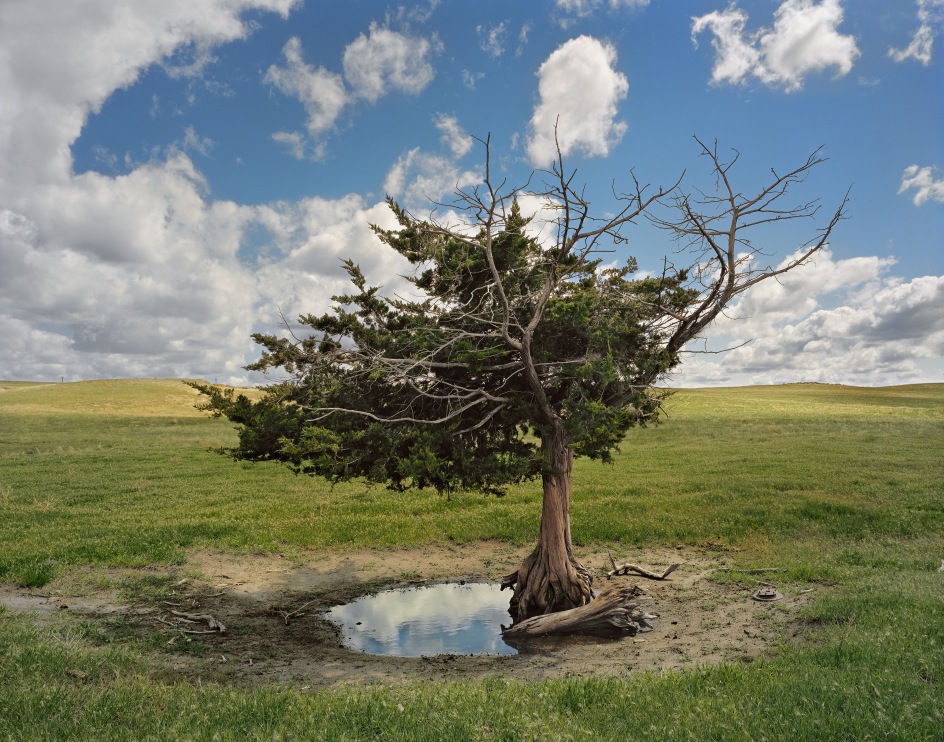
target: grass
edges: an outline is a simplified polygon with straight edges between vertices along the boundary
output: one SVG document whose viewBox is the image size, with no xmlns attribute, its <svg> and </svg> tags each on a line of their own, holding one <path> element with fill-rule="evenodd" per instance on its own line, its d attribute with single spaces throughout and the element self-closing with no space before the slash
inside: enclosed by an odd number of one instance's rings
<svg viewBox="0 0 944 742">
<path fill-rule="evenodd" d="M 944 384 L 868 389 L 814 385 L 680 391 L 668 401 L 669 419 L 660 426 L 632 431 L 612 466 L 578 460 L 574 473 L 573 533 L 579 545 L 696 545 L 710 540 L 738 546 L 742 567 L 775 563 L 788 567 L 790 581 L 823 581 L 834 585 L 806 609 L 802 634 L 766 661 L 661 675 L 555 681 L 416 684 L 399 688 L 342 689 L 308 694 L 280 686 L 259 689 L 178 683 L 156 671 L 142 646 L 102 644 L 91 631 L 58 616 L 41 628 L 23 617 L 0 613 L 0 739 L 197 739 L 533 739 L 869 739 L 940 740 L 944 723 L 944 576 L 936 571 L 944 554 Z M 78 565 L 134 566 L 180 564 L 188 548 L 206 547 L 237 552 L 290 552 L 493 539 L 525 544 L 535 539 L 540 508 L 537 485 L 514 489 L 502 500 L 468 493 L 449 502 L 428 491 L 398 495 L 356 484 L 330 488 L 275 466 L 238 464 L 208 451 L 234 440 L 228 422 L 207 418 L 193 408 L 196 393 L 177 381 L 137 380 L 44 385 L 0 382 L 0 580 L 35 587 Z"/>
</svg>

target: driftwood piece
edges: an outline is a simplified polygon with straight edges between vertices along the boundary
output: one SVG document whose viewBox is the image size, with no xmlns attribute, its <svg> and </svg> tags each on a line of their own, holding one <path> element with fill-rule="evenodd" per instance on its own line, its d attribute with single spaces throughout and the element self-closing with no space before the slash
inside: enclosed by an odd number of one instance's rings
<svg viewBox="0 0 944 742">
<path fill-rule="evenodd" d="M 652 580 L 664 580 L 681 565 L 677 563 L 672 564 L 660 574 L 651 571 L 634 564 L 623 564 L 617 565 L 610 555 L 610 561 L 613 569 L 607 573 L 609 577 L 626 575 L 632 572 Z"/>
<path fill-rule="evenodd" d="M 512 640 L 554 634 L 587 633 L 622 633 L 633 635 L 642 629 L 650 628 L 636 598 L 644 592 L 639 586 L 609 585 L 588 604 L 572 609 L 530 618 L 514 624 L 502 632 L 503 638 Z"/>
</svg>

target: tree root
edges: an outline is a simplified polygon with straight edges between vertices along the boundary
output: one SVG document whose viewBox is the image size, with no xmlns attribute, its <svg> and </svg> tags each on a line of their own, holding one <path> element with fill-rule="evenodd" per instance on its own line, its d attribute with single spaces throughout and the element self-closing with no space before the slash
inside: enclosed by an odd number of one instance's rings
<svg viewBox="0 0 944 742">
<path fill-rule="evenodd" d="M 514 593 L 510 602 L 509 612 L 516 622 L 535 616 L 567 610 L 584 605 L 593 600 L 592 573 L 569 553 L 554 559 L 540 544 L 523 562 L 517 571 L 506 575 L 501 581 L 501 589 L 514 588 Z"/>
</svg>

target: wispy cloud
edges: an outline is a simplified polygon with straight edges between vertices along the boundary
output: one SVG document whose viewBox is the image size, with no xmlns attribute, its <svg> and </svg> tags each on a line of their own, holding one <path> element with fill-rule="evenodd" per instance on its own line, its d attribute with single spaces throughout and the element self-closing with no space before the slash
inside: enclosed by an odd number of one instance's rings
<svg viewBox="0 0 944 742">
<path fill-rule="evenodd" d="M 439 114 L 435 119 L 435 124 L 438 130 L 442 133 L 441 140 L 451 151 L 457 159 L 465 156 L 471 149 L 473 145 L 473 140 L 471 136 L 463 130 L 455 116 L 451 116 L 444 114 Z"/>
<path fill-rule="evenodd" d="M 503 21 L 499 23 L 491 26 L 477 25 L 476 29 L 479 39 L 480 48 L 492 58 L 498 58 L 504 53 L 505 47 L 505 40 L 507 36 L 507 21 Z"/>
<path fill-rule="evenodd" d="M 888 53 L 895 62 L 903 62 L 910 59 L 916 60 L 927 66 L 931 64 L 933 52 L 933 42 L 944 24 L 944 0 L 917 0 L 917 17 L 919 24 L 909 44 L 903 49 L 889 48 Z"/>
<path fill-rule="evenodd" d="M 911 190 L 915 191 L 912 200 L 915 206 L 920 206 L 929 201 L 944 202 L 944 179 L 934 177 L 935 169 L 930 166 L 920 167 L 916 165 L 912 165 L 903 170 L 901 184 L 897 194 L 901 195 Z"/>
</svg>

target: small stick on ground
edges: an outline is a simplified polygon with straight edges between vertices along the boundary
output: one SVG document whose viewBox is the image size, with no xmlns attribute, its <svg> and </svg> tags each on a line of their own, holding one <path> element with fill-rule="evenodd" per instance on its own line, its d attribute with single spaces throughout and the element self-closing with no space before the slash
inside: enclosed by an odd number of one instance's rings
<svg viewBox="0 0 944 742">
<path fill-rule="evenodd" d="M 195 614 L 171 610 L 170 612 L 180 620 L 187 622 L 206 622 L 211 631 L 205 633 L 213 633 L 217 631 L 222 634 L 225 633 L 226 626 L 209 614 Z"/>
<path fill-rule="evenodd" d="M 197 630 L 182 628 L 179 623 L 166 620 L 162 617 L 158 616 L 154 620 L 172 628 L 183 634 L 194 634 L 198 635 L 224 633 L 223 631 L 217 628 L 206 630 Z M 218 624 L 218 626 L 224 628 L 222 624 Z"/>
<path fill-rule="evenodd" d="M 302 612 L 305 608 L 316 600 L 311 600 L 294 610 L 290 611 L 286 611 L 275 609 L 275 611 L 284 618 L 285 625 L 289 625 L 289 619 L 295 616 L 299 617 L 305 615 Z"/>
<path fill-rule="evenodd" d="M 628 575 L 631 572 L 638 574 L 649 579 L 658 580 L 664 580 L 681 565 L 678 563 L 673 563 L 660 574 L 651 571 L 633 564 L 623 564 L 617 565 L 610 555 L 610 561 L 613 568 L 607 574 L 608 577 Z"/>
</svg>

